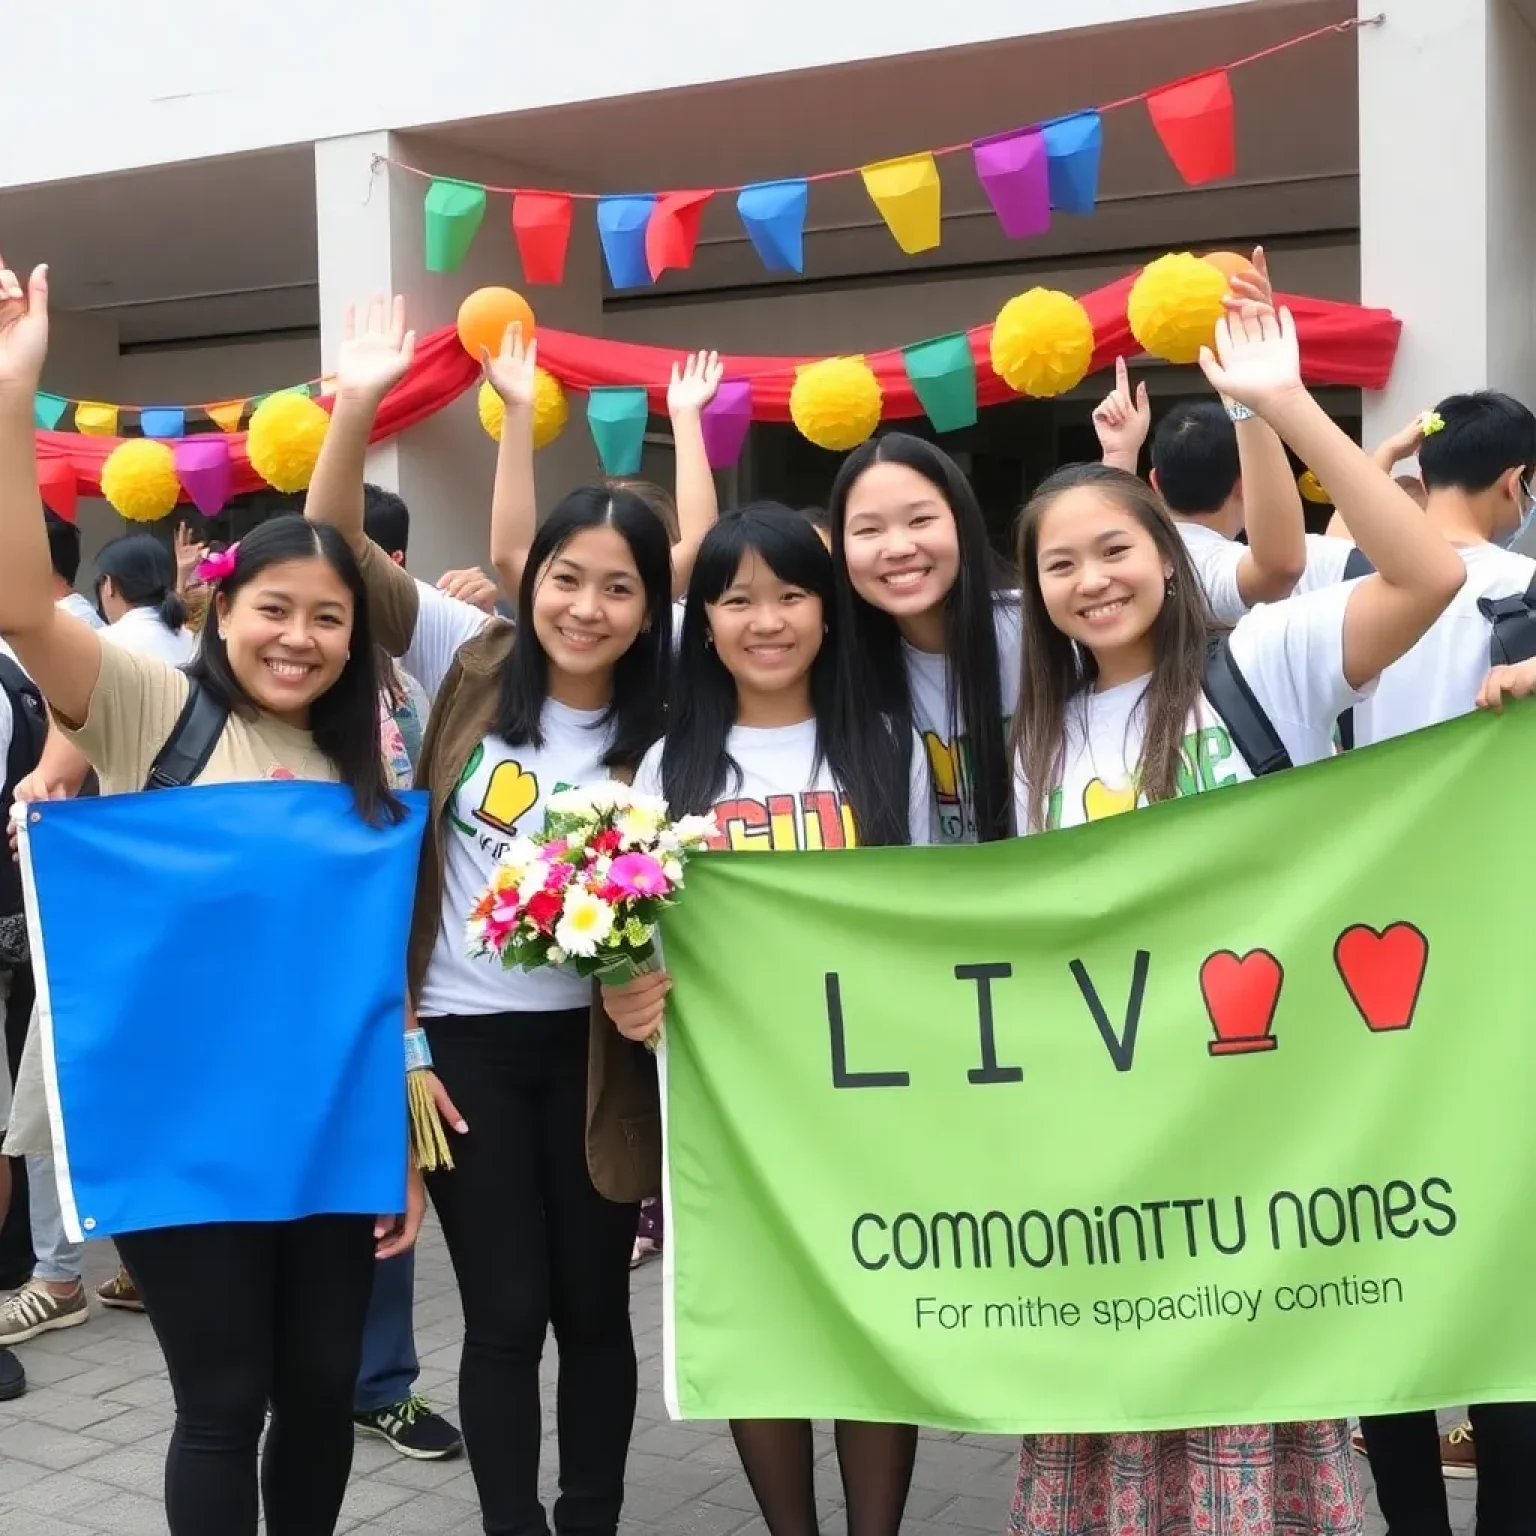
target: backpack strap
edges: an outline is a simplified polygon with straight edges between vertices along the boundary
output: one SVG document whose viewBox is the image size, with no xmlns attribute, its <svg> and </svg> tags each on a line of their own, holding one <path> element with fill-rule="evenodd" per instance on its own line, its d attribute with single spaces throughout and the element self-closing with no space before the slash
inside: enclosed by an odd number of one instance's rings
<svg viewBox="0 0 1536 1536">
<path fill-rule="evenodd" d="M 170 734 L 153 761 L 144 787 L 145 791 L 189 786 L 206 766 L 227 722 L 229 709 L 194 679 L 190 684 L 187 700 Z"/>
<path fill-rule="evenodd" d="M 1232 655 L 1228 635 L 1212 637 L 1208 649 L 1203 685 L 1207 699 L 1226 726 L 1233 744 L 1246 762 L 1255 778 L 1291 768 L 1292 761 L 1274 726 L 1255 696 Z"/>
<path fill-rule="evenodd" d="M 1526 661 L 1536 655 L 1536 576 L 1523 593 L 1496 599 L 1480 598 L 1477 605 L 1480 613 L 1490 623 L 1489 658 L 1491 666 L 1508 665 Z"/>
</svg>

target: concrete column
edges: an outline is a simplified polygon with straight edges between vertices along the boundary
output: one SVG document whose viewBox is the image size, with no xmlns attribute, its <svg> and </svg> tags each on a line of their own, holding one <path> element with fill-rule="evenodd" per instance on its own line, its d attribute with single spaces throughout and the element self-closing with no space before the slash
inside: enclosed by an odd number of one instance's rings
<svg viewBox="0 0 1536 1536">
<path fill-rule="evenodd" d="M 520 174 L 515 164 L 408 136 L 378 133 L 320 142 L 315 147 L 323 366 L 334 363 L 345 306 L 379 290 L 403 293 L 409 321 L 421 336 L 454 321 L 462 299 L 479 287 L 498 283 L 525 292 L 539 323 L 596 335 L 602 330 L 602 268 L 591 209 L 578 205 L 564 283 L 559 287 L 524 287 L 510 223 L 510 199 L 491 193 L 484 222 L 461 269 L 450 274 L 429 273 L 424 262 L 423 179 L 388 170 L 368 179 L 374 155 L 391 156 L 431 172 L 496 185 L 540 184 L 545 178 Z M 488 564 L 488 522 L 496 448 L 478 424 L 473 390 L 370 456 L 369 476 L 399 491 L 413 512 L 410 568 L 429 581 L 448 568 Z M 537 456 L 540 511 L 600 472 L 584 419 L 585 397 L 571 396 L 571 422 L 560 439 Z"/>
</svg>

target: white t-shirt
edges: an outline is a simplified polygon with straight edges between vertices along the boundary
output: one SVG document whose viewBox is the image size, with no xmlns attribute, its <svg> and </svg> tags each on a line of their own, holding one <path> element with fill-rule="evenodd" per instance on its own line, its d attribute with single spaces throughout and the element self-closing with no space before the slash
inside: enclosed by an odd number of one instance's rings
<svg viewBox="0 0 1536 1536">
<path fill-rule="evenodd" d="M 856 845 L 852 809 L 824 759 L 817 761 L 817 729 L 814 719 L 778 728 L 733 727 L 726 738 L 726 751 L 740 768 L 740 781 L 732 773 L 723 795 L 713 806 L 720 831 L 711 846 L 724 850 L 796 851 L 846 847 Z M 914 846 L 932 842 L 932 802 L 928 771 L 920 743 L 914 740 L 909 791 L 909 832 Z M 664 742 L 657 742 L 648 750 L 636 774 L 635 789 L 662 797 L 661 763 Z"/>
<path fill-rule="evenodd" d="M 91 627 L 97 629 L 106 627 L 104 621 L 90 600 L 76 592 L 71 592 L 57 601 L 56 606 L 80 619 Z"/>
<path fill-rule="evenodd" d="M 969 774 L 964 758 L 964 723 L 950 706 L 950 666 L 945 654 L 920 651 L 903 641 L 913 717 L 927 757 L 936 803 L 936 818 L 933 841 L 945 843 L 974 843 L 977 839 L 974 809 L 968 792 Z M 998 706 L 1005 732 L 1017 705 L 1020 687 L 1022 627 L 1019 593 L 997 593 L 994 602 L 994 626 L 999 659 L 1001 695 Z M 952 712 L 959 724 L 952 725 Z"/>
<path fill-rule="evenodd" d="M 1276 604 L 1258 606 L 1237 622 L 1229 640 L 1234 660 L 1297 766 L 1331 757 L 1336 716 L 1370 694 L 1350 688 L 1342 669 L 1343 620 L 1351 586 L 1336 585 Z M 1142 678 L 1104 691 L 1082 693 L 1069 705 L 1064 771 L 1047 802 L 1047 830 L 1100 820 L 1145 803 L 1134 782 L 1145 730 L 1143 698 L 1148 679 Z M 1202 695 L 1187 725 L 1177 789 L 1179 796 L 1200 793 L 1254 777 L 1219 717 Z M 1017 777 L 1017 815 L 1020 832 L 1028 830 L 1028 795 L 1020 767 Z"/>
<path fill-rule="evenodd" d="M 1249 547 L 1208 525 L 1181 518 L 1174 520 L 1217 620 L 1233 625 L 1250 610 L 1241 597 L 1237 571 Z M 1354 547 L 1349 541 L 1320 535 L 1306 534 L 1307 563 L 1292 595 L 1299 595 L 1342 582 L 1345 564 Z"/>
<path fill-rule="evenodd" d="M 1467 580 L 1443 614 L 1406 654 L 1383 672 L 1371 699 L 1354 711 L 1356 745 L 1364 746 L 1471 712 L 1489 669 L 1490 624 L 1477 609 L 1478 600 L 1523 594 L 1536 574 L 1536 560 L 1491 544 L 1457 547 L 1467 569 Z"/>
<path fill-rule="evenodd" d="M 105 629 L 103 621 L 90 601 L 78 593 L 72 592 L 55 603 L 57 607 L 81 619 L 93 628 L 99 630 Z M 9 696 L 0 689 L 0 770 L 8 756 L 14 730 L 14 715 Z M 0 639 L 0 652 L 20 664 L 9 644 Z M 9 808 L 5 807 L 4 814 L 9 815 Z"/>
<path fill-rule="evenodd" d="M 140 607 L 129 610 L 118 620 L 100 631 L 104 639 L 141 655 L 152 656 L 173 666 L 184 666 L 195 653 L 195 639 L 191 630 L 186 627 L 174 631 L 168 628 L 154 608 Z"/>
<path fill-rule="evenodd" d="M 515 747 L 490 734 L 475 749 L 439 823 L 444 859 L 444 905 L 437 938 L 417 1003 L 423 1017 L 573 1009 L 589 1004 L 592 984 L 570 971 L 547 967 L 531 972 L 504 970 L 496 960 L 468 956 L 464 932 L 471 911 L 513 837 L 543 830 L 545 799 L 558 790 L 609 777 L 603 761 L 610 743 L 609 731 L 601 726 L 603 712 L 578 711 L 548 699 L 541 712 L 542 748 L 529 743 Z M 438 691 L 459 647 L 496 619 L 419 581 L 420 604 L 416 627 L 402 665 L 433 696 Z"/>
</svg>

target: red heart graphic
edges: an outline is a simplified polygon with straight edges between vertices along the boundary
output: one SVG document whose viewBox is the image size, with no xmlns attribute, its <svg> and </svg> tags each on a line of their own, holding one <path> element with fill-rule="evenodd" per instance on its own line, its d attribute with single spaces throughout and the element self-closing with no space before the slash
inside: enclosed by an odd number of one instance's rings
<svg viewBox="0 0 1536 1536">
<path fill-rule="evenodd" d="M 1216 951 L 1201 964 L 1199 979 L 1204 1002 L 1218 1038 L 1207 1045 L 1211 1055 L 1240 1054 L 1271 1050 L 1278 1045 L 1271 1032 L 1284 978 L 1283 967 L 1273 954 L 1264 949 L 1256 949 L 1239 958 L 1233 951 Z"/>
<path fill-rule="evenodd" d="M 1401 921 L 1379 931 L 1360 923 L 1345 930 L 1336 942 L 1333 960 L 1348 992 L 1369 1029 L 1378 1033 L 1411 1028 L 1427 965 L 1429 946 L 1426 935 L 1412 923 Z"/>
</svg>

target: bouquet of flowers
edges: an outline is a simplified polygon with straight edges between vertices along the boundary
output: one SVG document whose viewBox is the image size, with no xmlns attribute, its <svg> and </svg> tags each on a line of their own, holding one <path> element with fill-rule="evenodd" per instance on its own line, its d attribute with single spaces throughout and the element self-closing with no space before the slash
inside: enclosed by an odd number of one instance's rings
<svg viewBox="0 0 1536 1536">
<path fill-rule="evenodd" d="M 514 841 L 470 914 L 466 937 L 471 957 L 499 958 L 504 967 L 531 970 L 548 965 L 565 965 L 583 976 L 621 982 L 659 967 L 654 937 L 659 916 L 683 886 L 685 859 L 716 834 L 714 816 L 686 816 L 671 822 L 665 802 L 615 781 L 559 791 L 548 799 L 544 832 Z"/>
</svg>

